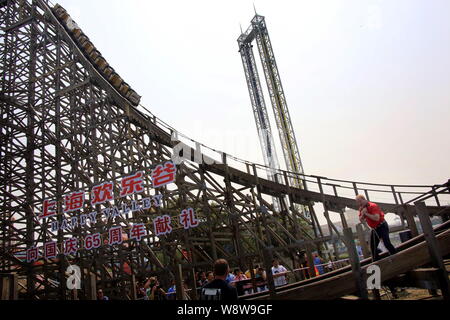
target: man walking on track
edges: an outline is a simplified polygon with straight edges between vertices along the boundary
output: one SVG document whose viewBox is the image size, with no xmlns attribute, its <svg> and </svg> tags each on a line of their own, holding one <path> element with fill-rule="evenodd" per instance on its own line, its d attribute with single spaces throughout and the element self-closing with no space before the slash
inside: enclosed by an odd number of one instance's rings
<svg viewBox="0 0 450 320">
<path fill-rule="evenodd" d="M 372 202 L 367 201 L 363 195 L 356 195 L 356 201 L 359 206 L 359 216 L 361 223 L 366 222 L 368 226 L 372 229 L 371 233 L 370 242 L 371 252 L 372 250 L 373 261 L 377 261 L 379 258 L 379 254 L 377 248 L 381 239 L 384 245 L 391 255 L 397 252 L 394 246 L 391 244 L 389 236 L 389 227 L 387 223 L 384 218 L 384 212 L 380 209 L 378 205 Z"/>
</svg>

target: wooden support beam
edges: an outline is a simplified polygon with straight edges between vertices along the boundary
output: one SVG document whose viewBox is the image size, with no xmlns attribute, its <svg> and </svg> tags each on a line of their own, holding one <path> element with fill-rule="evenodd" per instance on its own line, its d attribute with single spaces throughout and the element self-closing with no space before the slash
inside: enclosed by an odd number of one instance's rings
<svg viewBox="0 0 450 320">
<path fill-rule="evenodd" d="M 366 278 L 361 268 L 359 257 L 357 252 L 355 243 L 353 237 L 353 233 L 351 228 L 345 228 L 343 231 L 346 242 L 347 247 L 352 270 L 356 284 L 358 295 L 361 299 L 367 300 L 368 296 L 366 282 Z"/>
<path fill-rule="evenodd" d="M 78 291 L 77 289 L 73 289 L 72 292 L 73 301 L 74 300 L 79 300 L 78 295 Z"/>
<path fill-rule="evenodd" d="M 358 191 L 357 184 L 354 182 L 352 183 L 355 195 L 356 197 L 359 193 L 359 189 Z"/>
<path fill-rule="evenodd" d="M 196 273 L 194 268 L 192 268 L 191 271 L 193 282 L 192 280 L 193 284 L 191 294 L 191 299 L 193 300 L 197 300 L 199 299 L 197 289 L 197 284 Z"/>
<path fill-rule="evenodd" d="M 31 23 L 34 19 L 34 17 L 30 16 L 26 18 L 10 26 L 11 27 L 4 28 L 4 32 L 10 32 L 16 29 L 23 27 L 23 26 Z"/>
<path fill-rule="evenodd" d="M 439 285 L 441 289 L 444 299 L 450 300 L 450 283 L 443 259 L 443 255 L 439 244 L 436 239 L 427 208 L 424 202 L 415 202 L 415 207 L 421 223 L 423 232 L 425 237 L 431 259 L 432 265 L 440 270 L 439 273 Z"/>
<path fill-rule="evenodd" d="M 440 289 L 439 284 L 439 268 L 421 268 L 410 271 L 395 278 L 385 282 L 385 286 L 386 285 L 397 287 L 410 287 L 426 289 L 431 290 L 435 290 Z"/>
<path fill-rule="evenodd" d="M 274 280 L 272 272 L 272 259 L 273 257 L 270 248 L 263 248 L 263 256 L 264 266 L 266 270 L 266 275 L 267 279 L 266 280 L 269 291 L 269 294 L 272 300 L 276 298 L 276 294 Z"/>
<path fill-rule="evenodd" d="M 205 177 L 205 173 L 202 165 L 199 166 L 199 170 L 202 186 L 202 194 L 201 199 L 202 205 L 202 209 L 205 215 L 206 215 L 207 223 L 209 231 L 209 239 L 211 246 L 212 257 L 215 262 L 218 258 L 216 245 L 215 236 L 213 230 L 214 225 L 212 220 L 211 217 L 211 211 L 208 203 L 207 194 L 207 190 Z"/>
<path fill-rule="evenodd" d="M 369 246 L 366 240 L 365 233 L 363 228 L 363 224 L 360 223 L 356 225 L 356 229 L 359 242 L 360 246 L 361 246 L 364 258 L 370 258 L 371 256 L 371 254 Z"/>
<path fill-rule="evenodd" d="M 89 284 L 88 299 L 91 300 L 97 300 L 97 286 L 96 275 L 93 273 L 89 273 Z"/>
<path fill-rule="evenodd" d="M 9 279 L 8 275 L 2 275 L 1 277 L 0 275 L 1 285 L 1 300 L 10 300 Z"/>
<path fill-rule="evenodd" d="M 256 281 L 253 262 L 253 258 L 250 258 L 249 261 L 249 268 L 252 285 L 253 291 L 255 294 L 257 291 Z"/>
<path fill-rule="evenodd" d="M 411 236 L 414 237 L 415 237 L 419 234 L 418 231 L 416 223 L 414 219 L 414 217 L 413 213 L 409 207 L 405 205 L 403 205 L 403 214 L 407 221 L 408 227 L 411 232 Z"/>
<path fill-rule="evenodd" d="M 18 275 L 15 273 L 11 275 L 10 291 L 10 296 L 12 300 L 18 300 Z"/>
<path fill-rule="evenodd" d="M 344 229 L 347 228 L 348 228 L 348 224 L 346 218 L 344 214 L 344 210 L 341 210 L 339 213 L 341 219 L 342 225 Z"/>
<path fill-rule="evenodd" d="M 323 300 L 334 299 L 357 292 L 357 287 L 354 279 L 353 270 L 343 272 L 335 271 L 331 277 L 325 277 L 317 281 L 311 280 L 305 280 L 297 284 L 287 286 L 284 290 L 277 290 L 277 299 L 296 300 Z M 379 266 L 381 270 L 381 283 L 394 278 L 400 274 L 405 273 L 416 268 L 415 266 L 429 264 L 430 258 L 426 243 L 421 242 L 401 251 L 394 255 L 379 260 L 375 263 L 367 264 L 361 267 L 364 273 L 369 265 L 375 264 Z M 436 237 L 445 255 L 450 254 L 450 230 L 447 230 Z M 269 294 L 263 295 L 260 294 L 254 297 L 249 296 L 246 300 L 258 300 L 262 299 L 266 300 L 270 299 Z"/>
<path fill-rule="evenodd" d="M 14 273 L 10 273 L 6 274 L 0 274 L 0 301 L 3 300 L 18 300 L 18 293 L 19 285 L 22 289 L 26 289 L 26 287 L 20 283 L 18 281 L 18 274 Z M 43 285 L 42 281 L 38 284 Z M 2 297 L 7 297 L 5 298 Z"/>
<path fill-rule="evenodd" d="M 228 209 L 229 221 L 233 234 L 233 242 L 235 250 L 236 256 L 238 256 L 238 264 L 241 269 L 245 268 L 244 267 L 243 252 L 241 235 L 239 225 L 237 222 L 237 217 L 238 215 L 234 204 L 233 195 L 233 189 L 230 180 L 229 167 L 227 161 L 227 154 L 223 152 L 222 156 L 222 160 L 225 167 L 225 174 L 224 178 L 225 186 L 225 194 L 226 204 Z"/>
<path fill-rule="evenodd" d="M 137 290 L 136 277 L 133 273 L 131 276 L 131 299 L 133 300 L 137 300 Z"/>
<path fill-rule="evenodd" d="M 307 244 L 305 247 L 307 261 L 308 267 L 308 272 L 310 277 L 316 277 L 315 269 L 314 264 L 314 258 L 313 260 L 311 245 Z"/>
<path fill-rule="evenodd" d="M 182 276 L 182 268 L 181 264 L 179 264 L 176 266 L 176 270 L 174 272 L 175 276 L 176 294 L 176 299 L 179 300 L 185 300 L 184 287 L 182 281 L 183 277 Z"/>
</svg>

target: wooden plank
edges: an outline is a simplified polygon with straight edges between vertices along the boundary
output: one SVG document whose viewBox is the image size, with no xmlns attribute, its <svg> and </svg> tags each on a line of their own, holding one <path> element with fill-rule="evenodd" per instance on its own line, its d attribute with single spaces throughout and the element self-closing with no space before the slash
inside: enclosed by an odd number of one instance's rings
<svg viewBox="0 0 450 320">
<path fill-rule="evenodd" d="M 368 244 L 365 237 L 365 233 L 363 227 L 363 226 L 361 223 L 356 225 L 357 235 L 359 242 L 360 246 L 361 246 L 364 258 L 370 258 L 371 256 L 371 252 Z"/>
<path fill-rule="evenodd" d="M 22 20 L 10 26 L 11 27 L 4 28 L 4 32 L 10 32 L 18 28 L 23 27 L 23 26 L 31 23 L 34 19 L 34 17 L 33 16 L 29 16 Z M 1 8 L 1 3 L 0 6 Z"/>
<path fill-rule="evenodd" d="M 390 285 L 396 287 L 412 287 L 426 289 L 431 290 L 435 290 L 439 289 L 438 281 L 439 275 L 439 269 L 435 268 L 420 268 L 401 275 L 384 283 L 387 285 Z"/>
<path fill-rule="evenodd" d="M 357 291 L 356 285 L 353 279 L 352 271 L 348 271 L 336 275 L 332 277 L 323 279 L 323 276 L 316 277 L 316 281 L 302 281 L 293 285 L 289 286 L 284 290 L 277 291 L 277 299 L 304 300 L 319 300 L 336 299 L 345 295 L 352 294 Z M 381 270 L 381 281 L 383 282 L 399 275 L 426 264 L 430 262 L 430 256 L 429 256 L 426 242 L 422 242 L 393 255 L 382 259 L 374 263 L 369 264 L 362 267 L 363 273 L 370 265 L 375 264 L 379 266 Z M 443 254 L 450 254 L 450 230 L 447 230 L 436 237 Z M 254 297 L 248 297 L 248 300 L 253 300 L 262 299 L 266 300 L 270 299 L 269 295 L 258 295 Z"/>
<path fill-rule="evenodd" d="M 308 190 L 294 188 L 286 185 L 276 183 L 259 177 L 258 182 L 258 187 L 261 193 L 277 197 L 281 194 L 287 195 L 291 195 L 294 202 L 300 204 L 308 205 L 311 201 L 320 203 L 324 203 L 324 200 L 328 205 L 328 210 L 337 212 L 343 208 L 347 207 L 357 210 L 358 208 L 353 198 L 348 198 L 325 194 L 323 200 L 320 193 Z M 230 167 L 228 168 L 229 178 L 231 182 L 250 187 L 255 184 L 255 177 L 252 175 L 234 168 Z M 225 175 L 224 164 L 204 165 L 205 170 L 223 176 Z M 378 204 L 383 211 L 396 213 L 400 207 L 397 204 L 393 203 L 384 203 L 378 202 Z M 442 207 L 432 206 L 429 211 L 430 215 L 442 210 Z M 186 145 L 187 150 L 192 149 Z M 411 208 L 414 206 L 408 206 Z"/>
<path fill-rule="evenodd" d="M 436 239 L 427 208 L 424 202 L 416 202 L 415 204 L 417 213 L 419 217 L 422 227 L 428 248 L 431 260 L 433 266 L 439 269 L 439 285 L 441 289 L 443 295 L 445 300 L 450 300 L 450 283 L 447 271 L 444 264 L 442 251 L 438 242 Z"/>
<path fill-rule="evenodd" d="M 175 271 L 175 275 L 176 295 L 176 299 L 179 300 L 184 300 L 185 297 L 184 292 L 183 280 L 182 273 L 182 268 L 181 264 L 178 264 Z"/>
<path fill-rule="evenodd" d="M 363 273 L 361 267 L 360 262 L 355 243 L 353 237 L 353 233 L 351 228 L 345 228 L 343 231 L 348 251 L 353 274 L 357 289 L 359 298 L 367 300 L 368 296 L 367 290 L 365 273 Z"/>
<path fill-rule="evenodd" d="M 314 262 L 312 254 L 311 246 L 310 245 L 306 245 L 305 248 L 307 260 L 309 276 L 313 278 L 313 277 L 317 277 L 316 276 L 314 265 Z"/>
<path fill-rule="evenodd" d="M 413 213 L 409 207 L 408 206 L 404 206 L 402 207 L 404 215 L 407 221 L 408 227 L 411 232 L 412 237 L 414 237 L 418 235 L 419 234 L 418 231 L 417 226 L 415 222 Z"/>
<path fill-rule="evenodd" d="M 276 295 L 274 280 L 272 272 L 272 262 L 271 264 L 272 258 L 272 254 L 269 248 L 263 248 L 263 258 L 264 266 L 266 270 L 266 280 L 269 291 L 269 295 L 271 299 L 275 299 Z"/>
<path fill-rule="evenodd" d="M 97 292 L 96 279 L 96 275 L 93 273 L 89 273 L 89 286 L 88 299 L 91 300 L 97 300 Z"/>
<path fill-rule="evenodd" d="M 1 300 L 10 300 L 9 283 L 9 279 L 8 275 L 3 275 L 0 277 L 1 281 Z"/>
<path fill-rule="evenodd" d="M 131 277 L 131 296 L 132 300 L 137 300 L 137 290 L 136 286 L 137 286 L 136 280 L 136 276 L 133 274 Z"/>
<path fill-rule="evenodd" d="M 11 290 L 10 296 L 12 300 L 18 300 L 18 276 L 15 272 L 14 274 L 12 274 L 10 286 L 10 292 Z"/>
</svg>

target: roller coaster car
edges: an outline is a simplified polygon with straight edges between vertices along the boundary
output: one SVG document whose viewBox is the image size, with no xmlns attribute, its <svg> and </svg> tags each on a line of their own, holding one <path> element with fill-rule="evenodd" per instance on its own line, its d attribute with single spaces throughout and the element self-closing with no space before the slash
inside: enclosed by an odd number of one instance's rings
<svg viewBox="0 0 450 320">
<path fill-rule="evenodd" d="M 137 94 L 134 90 L 129 90 L 129 91 L 126 97 L 128 99 L 135 105 L 139 105 L 139 104 L 141 97 L 141 96 Z"/>
<path fill-rule="evenodd" d="M 77 40 L 80 45 L 83 46 L 87 44 L 91 44 L 94 48 L 95 50 L 95 46 L 93 46 L 93 45 L 90 41 L 88 37 L 83 33 L 82 33 L 78 36 Z"/>
<path fill-rule="evenodd" d="M 98 68 L 98 70 L 103 72 L 103 71 L 108 65 L 107 61 L 101 56 L 97 58 L 94 62 L 95 64 Z"/>
<path fill-rule="evenodd" d="M 62 23 L 65 28 L 74 40 L 75 40 L 86 56 L 94 66 L 109 83 L 124 97 L 135 106 L 139 105 L 141 97 L 117 74 L 89 39 L 72 19 L 65 9 L 57 3 L 51 10 Z"/>
<path fill-rule="evenodd" d="M 120 88 L 121 83 L 122 85 L 123 79 L 116 73 L 114 73 L 109 79 L 111 83 L 112 83 L 115 88 Z"/>
<path fill-rule="evenodd" d="M 90 41 L 86 41 L 88 42 L 85 42 L 82 46 L 85 51 L 88 55 L 96 48 L 94 46 Z"/>
<path fill-rule="evenodd" d="M 94 48 L 92 52 L 89 55 L 90 60 L 93 62 L 100 56 L 101 56 L 100 52 L 96 49 Z"/>
<path fill-rule="evenodd" d="M 59 17 L 57 18 L 63 19 L 68 17 L 69 16 L 65 9 L 61 6 L 58 4 L 56 4 L 52 9 L 54 13 Z"/>
<path fill-rule="evenodd" d="M 129 89 L 130 91 L 130 86 L 125 82 L 123 82 L 120 86 L 119 91 L 122 95 L 126 96 L 126 95 L 128 91 Z"/>
<path fill-rule="evenodd" d="M 104 76 L 105 76 L 108 80 L 110 76 L 114 73 L 115 73 L 114 69 L 110 66 L 107 66 L 103 71 Z"/>
<path fill-rule="evenodd" d="M 75 28 L 73 31 L 73 36 L 76 38 L 74 39 L 79 39 L 79 37 L 83 34 L 80 28 Z"/>
</svg>

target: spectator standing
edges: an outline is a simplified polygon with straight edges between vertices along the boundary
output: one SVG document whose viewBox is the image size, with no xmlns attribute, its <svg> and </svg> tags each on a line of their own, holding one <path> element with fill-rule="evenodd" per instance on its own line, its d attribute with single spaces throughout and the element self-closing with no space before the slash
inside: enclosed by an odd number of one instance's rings
<svg viewBox="0 0 450 320">
<path fill-rule="evenodd" d="M 206 285 L 202 288 L 201 300 L 216 300 L 229 302 L 233 302 L 237 301 L 238 296 L 236 288 L 229 285 L 226 281 L 227 276 L 230 272 L 228 262 L 224 259 L 220 259 L 215 262 L 214 267 L 214 280 Z"/>
<path fill-rule="evenodd" d="M 315 253 L 313 261 L 315 266 L 317 270 L 319 275 L 325 274 L 324 273 L 324 268 L 322 264 L 323 264 L 322 260 L 317 253 L 316 255 Z"/>
<path fill-rule="evenodd" d="M 136 295 L 138 300 L 148 300 L 148 297 L 146 293 L 146 289 L 141 281 L 139 281 L 138 283 L 137 281 Z"/>
<path fill-rule="evenodd" d="M 203 271 L 202 271 L 197 274 L 197 287 L 201 287 L 205 285 L 208 282 L 207 279 L 206 273 Z"/>
<path fill-rule="evenodd" d="M 176 285 L 175 280 L 172 279 L 171 281 L 171 285 L 168 289 L 166 296 L 168 300 L 176 300 Z"/>
<path fill-rule="evenodd" d="M 145 286 L 147 290 L 147 295 L 149 300 L 165 300 L 166 298 L 166 293 L 160 286 L 159 282 L 156 277 L 150 277 Z"/>
<path fill-rule="evenodd" d="M 246 275 L 244 274 L 243 273 L 239 268 L 237 268 L 234 270 L 235 280 L 233 281 L 237 281 L 246 280 L 248 279 Z"/>
<path fill-rule="evenodd" d="M 241 295 L 245 294 L 244 287 L 244 286 L 248 285 L 244 282 L 241 281 L 246 280 L 247 280 L 247 278 L 245 274 L 238 268 L 236 268 L 233 273 L 235 277 L 234 280 L 234 285 L 238 291 L 238 294 Z M 247 288 L 246 286 L 245 290 Z"/>
<path fill-rule="evenodd" d="M 264 291 L 267 290 L 266 283 L 266 273 L 262 267 L 258 267 L 257 272 L 256 270 L 255 276 L 256 284 L 258 292 Z"/>
<path fill-rule="evenodd" d="M 208 271 L 206 274 L 206 281 L 204 285 L 203 286 L 213 281 L 214 279 L 214 273 L 212 271 Z"/>
<path fill-rule="evenodd" d="M 110 299 L 106 296 L 104 294 L 102 289 L 99 289 L 97 292 L 97 300 L 100 300 L 105 301 Z"/>
<path fill-rule="evenodd" d="M 287 270 L 284 266 L 280 265 L 278 259 L 275 259 L 272 261 L 273 265 L 271 269 L 273 275 L 275 287 L 282 286 L 287 284 L 287 273 L 286 275 Z"/>
<path fill-rule="evenodd" d="M 235 280 L 235 277 L 230 271 L 227 276 L 225 281 L 230 284 L 231 283 Z"/>
<path fill-rule="evenodd" d="M 248 279 L 252 278 L 251 276 L 251 272 L 249 268 L 245 273 L 245 275 Z M 259 269 L 259 264 L 258 266 L 257 264 L 253 270 L 253 274 L 256 274 L 258 267 Z"/>
</svg>

